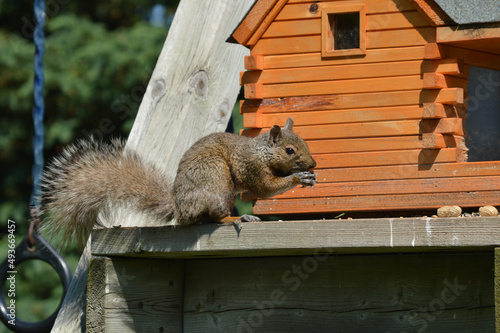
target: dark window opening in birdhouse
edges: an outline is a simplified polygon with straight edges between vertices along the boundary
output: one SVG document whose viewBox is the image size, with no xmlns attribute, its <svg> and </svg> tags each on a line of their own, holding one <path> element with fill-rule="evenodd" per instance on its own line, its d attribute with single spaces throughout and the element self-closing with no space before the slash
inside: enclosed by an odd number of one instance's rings
<svg viewBox="0 0 500 333">
<path fill-rule="evenodd" d="M 467 118 L 465 122 L 466 140 L 466 145 L 468 149 L 468 161 L 500 161 L 500 71 L 493 70 L 471 66 L 469 69 L 468 90 Z"/>
<path fill-rule="evenodd" d="M 365 40 L 366 28 L 365 30 L 366 13 L 366 9 L 364 4 L 343 4 L 323 7 L 322 15 L 322 57 L 335 57 L 344 56 L 363 55 L 366 53 Z"/>
<path fill-rule="evenodd" d="M 334 50 L 357 49 L 360 47 L 360 41 L 359 26 L 360 22 L 359 17 L 359 12 L 352 13 L 329 14 L 329 21 L 330 21 L 334 44 Z"/>
</svg>

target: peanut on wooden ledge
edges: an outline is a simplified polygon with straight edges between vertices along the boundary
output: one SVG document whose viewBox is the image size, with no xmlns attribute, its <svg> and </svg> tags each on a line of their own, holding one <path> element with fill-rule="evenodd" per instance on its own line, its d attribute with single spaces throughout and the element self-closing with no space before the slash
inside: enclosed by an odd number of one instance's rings
<svg viewBox="0 0 500 333">
<path fill-rule="evenodd" d="M 461 216 L 462 212 L 462 211 L 461 207 L 457 206 L 442 206 L 444 207 L 440 207 L 437 211 L 437 216 L 440 217 L 457 217 Z"/>
<path fill-rule="evenodd" d="M 479 208 L 479 212 L 480 216 L 498 216 L 498 209 L 493 206 L 484 206 Z"/>
</svg>

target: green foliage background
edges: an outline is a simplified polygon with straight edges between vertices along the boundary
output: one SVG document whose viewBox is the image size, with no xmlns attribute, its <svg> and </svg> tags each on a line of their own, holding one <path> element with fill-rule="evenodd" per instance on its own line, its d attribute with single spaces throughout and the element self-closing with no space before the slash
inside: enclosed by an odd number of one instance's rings
<svg viewBox="0 0 500 333">
<path fill-rule="evenodd" d="M 47 162 L 67 144 L 90 134 L 106 139 L 111 136 L 127 136 L 168 31 L 168 25 L 180 0 L 164 1 L 145 0 L 78 1 L 47 1 L 46 51 L 44 60 L 45 72 L 45 158 Z M 2 174 L 0 196 L 0 231 L 5 235 L 8 218 L 17 222 L 16 238 L 18 242 L 26 235 L 29 222 L 28 205 L 31 189 L 32 146 L 33 68 L 34 45 L 32 41 L 33 25 L 32 1 L 0 0 L 0 154 Z M 36 321 L 47 317 L 58 305 L 62 292 L 57 276 L 50 266 L 40 261 L 32 261 L 21 265 L 16 280 L 16 314 L 23 320 Z M 148 20 L 152 7 L 157 4 L 163 4 L 167 10 L 165 14 L 165 24 L 158 26 L 151 25 Z M 65 257 L 74 271 L 80 255 L 77 250 L 71 250 Z M 8 242 L 4 236 L 0 241 L 0 259 L 4 260 Z M 0 326 L 0 333 L 8 330 Z"/>
</svg>

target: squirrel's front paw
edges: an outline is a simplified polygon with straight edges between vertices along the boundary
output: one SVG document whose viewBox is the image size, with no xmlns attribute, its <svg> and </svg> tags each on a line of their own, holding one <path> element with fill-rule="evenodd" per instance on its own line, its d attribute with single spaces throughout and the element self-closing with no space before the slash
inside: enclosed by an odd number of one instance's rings
<svg viewBox="0 0 500 333">
<path fill-rule="evenodd" d="M 316 183 L 316 178 L 317 174 L 313 172 L 307 171 L 302 171 L 304 172 L 300 172 L 293 174 L 299 178 L 300 183 L 303 187 L 308 186 L 314 186 Z"/>
</svg>

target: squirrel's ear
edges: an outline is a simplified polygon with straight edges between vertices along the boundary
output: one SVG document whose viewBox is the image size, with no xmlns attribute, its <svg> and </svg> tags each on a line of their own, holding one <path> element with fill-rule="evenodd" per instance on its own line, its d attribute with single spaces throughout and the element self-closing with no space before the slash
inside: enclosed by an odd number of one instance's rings
<svg viewBox="0 0 500 333">
<path fill-rule="evenodd" d="M 281 135 L 281 128 L 277 125 L 275 125 L 271 128 L 270 133 L 270 143 L 272 144 L 276 144 L 278 140 Z"/>
<path fill-rule="evenodd" d="M 293 130 L 293 120 L 292 118 L 288 118 L 286 123 L 283 129 L 286 130 L 294 131 Z"/>
</svg>

